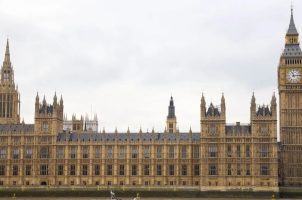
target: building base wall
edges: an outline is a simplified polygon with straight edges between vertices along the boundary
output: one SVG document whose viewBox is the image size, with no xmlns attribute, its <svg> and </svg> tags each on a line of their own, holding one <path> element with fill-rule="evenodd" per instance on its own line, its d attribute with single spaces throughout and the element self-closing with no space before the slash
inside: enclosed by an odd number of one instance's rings
<svg viewBox="0 0 302 200">
<path fill-rule="evenodd" d="M 171 198 L 175 197 L 192 198 L 242 198 L 253 198 L 258 197 L 270 199 L 273 195 L 278 198 L 280 196 L 279 192 L 267 191 L 248 191 L 238 190 L 218 191 L 218 187 L 216 191 L 205 190 L 201 191 L 200 188 L 192 187 L 149 187 L 148 188 L 144 187 L 13 187 L 0 187 L 0 193 L 1 197 L 12 197 L 14 196 L 19 197 L 23 196 L 24 197 L 76 197 L 109 197 L 111 189 L 119 197 L 134 197 L 138 194 L 142 197 L 164 197 Z M 302 198 L 302 192 L 300 195 Z"/>
</svg>

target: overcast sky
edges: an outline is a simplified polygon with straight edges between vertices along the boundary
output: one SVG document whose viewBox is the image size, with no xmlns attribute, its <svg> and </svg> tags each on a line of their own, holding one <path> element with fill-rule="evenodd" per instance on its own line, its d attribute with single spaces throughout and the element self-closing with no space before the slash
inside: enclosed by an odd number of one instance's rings
<svg viewBox="0 0 302 200">
<path fill-rule="evenodd" d="M 100 126 L 111 132 L 117 127 L 119 131 L 125 131 L 129 125 L 131 131 L 137 131 L 141 125 L 144 131 L 153 127 L 158 131 L 163 131 L 167 114 L 169 100 L 171 93 L 175 100 L 177 120 L 181 131 L 188 131 L 191 125 L 194 132 L 200 130 L 200 99 L 203 91 L 208 106 L 211 100 L 216 104 L 220 104 L 221 92 L 225 93 L 228 123 L 242 122 L 248 124 L 251 94 L 254 90 L 257 104 L 269 104 L 274 90 L 277 95 L 277 68 L 280 54 L 284 46 L 284 37 L 290 21 L 290 0 L 284 0 L 212 0 L 154 0 L 150 1 L 136 0 L 85 1 L 65 0 L 0 0 L 0 54 L 4 57 L 6 38 L 10 39 L 11 58 L 15 72 L 15 79 L 21 94 L 21 116 L 28 123 L 34 123 L 34 104 L 36 93 L 39 92 L 41 99 L 45 93 L 47 101 L 51 102 L 55 91 L 64 96 L 65 112 L 70 118 L 73 113 L 78 115 L 92 112 L 98 114 Z M 295 0 L 294 5 L 295 23 L 300 33 L 302 26 L 302 2 Z"/>
</svg>

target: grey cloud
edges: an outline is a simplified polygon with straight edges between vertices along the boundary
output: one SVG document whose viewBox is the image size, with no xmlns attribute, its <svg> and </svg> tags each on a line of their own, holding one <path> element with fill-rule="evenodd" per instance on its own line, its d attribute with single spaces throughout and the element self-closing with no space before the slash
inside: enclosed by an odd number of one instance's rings
<svg viewBox="0 0 302 200">
<path fill-rule="evenodd" d="M 249 101 L 253 90 L 259 94 L 258 102 L 267 102 L 276 86 L 277 66 L 285 32 L 289 22 L 289 3 L 281 0 L 255 1 L 222 0 L 212 1 L 179 0 L 153 1 L 132 0 L 128 1 L 117 0 L 113 1 L 41 1 L 31 0 L 27 1 L 5 0 L 0 2 L 0 39 L 3 45 L 0 49 L 0 56 L 4 54 L 5 39 L 8 34 L 11 41 L 12 60 L 14 67 L 16 80 L 19 84 L 22 101 L 22 114 L 27 122 L 33 122 L 34 97 L 37 90 L 51 99 L 55 90 L 63 94 L 65 102 L 65 110 L 68 114 L 90 112 L 90 105 L 100 116 L 100 125 L 112 130 L 117 126 L 125 130 L 129 124 L 132 130 L 141 126 L 163 130 L 169 97 L 171 93 L 175 96 L 177 114 L 180 128 L 186 130 L 191 126 L 195 130 L 199 130 L 199 101 L 202 90 L 206 93 L 208 101 L 219 101 L 220 95 L 224 90 L 227 103 L 228 121 L 233 122 L 239 120 L 245 122 L 249 121 Z M 295 17 L 297 26 L 301 31 L 300 12 L 301 2 L 295 1 Z"/>
</svg>

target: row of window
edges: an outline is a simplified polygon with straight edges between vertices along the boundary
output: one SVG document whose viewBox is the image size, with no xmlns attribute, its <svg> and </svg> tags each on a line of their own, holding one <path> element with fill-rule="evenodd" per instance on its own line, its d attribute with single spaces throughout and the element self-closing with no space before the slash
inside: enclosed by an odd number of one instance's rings
<svg viewBox="0 0 302 200">
<path fill-rule="evenodd" d="M 241 164 L 237 164 L 235 169 L 232 164 L 227 164 L 227 176 L 238 175 L 242 175 L 251 176 L 251 171 L 250 164 L 246 164 L 245 169 L 242 168 Z M 269 175 L 269 163 L 260 163 L 260 175 Z M 208 171 L 208 175 L 218 175 L 218 164 L 209 164 Z M 184 176 L 188 176 L 188 170 L 189 170 L 187 165 L 180 165 L 180 175 Z M 175 165 L 168 165 L 167 171 L 167 175 L 172 176 L 176 175 L 175 172 Z M 40 165 L 40 175 L 48 175 L 48 165 Z M 81 175 L 86 176 L 89 174 L 89 170 L 88 165 L 81 165 Z M 131 169 L 130 173 L 133 177 L 138 175 L 138 165 L 131 165 Z M 193 165 L 193 176 L 200 176 L 200 165 Z M 119 165 L 118 168 L 117 174 L 121 176 L 125 176 L 125 165 Z M 151 174 L 150 169 L 150 165 L 143 165 L 143 175 L 148 176 Z M 72 176 L 76 174 L 76 165 L 69 165 L 68 174 Z M 64 165 L 57 165 L 56 175 L 64 175 Z M 19 165 L 13 165 L 12 170 L 12 176 L 19 176 Z M 25 175 L 28 176 L 32 175 L 32 165 L 25 165 Z M 106 165 L 106 175 L 113 176 L 113 165 Z M 156 165 L 156 175 L 159 176 L 163 175 L 163 165 Z M 100 171 L 101 169 L 100 165 L 94 165 L 94 175 L 100 175 Z M 0 165 L 0 176 L 5 176 L 5 170 L 6 166 L 4 165 Z"/>
<path fill-rule="evenodd" d="M 208 157 L 218 157 L 218 144 L 210 144 L 208 147 Z M 260 157 L 268 157 L 269 153 L 269 144 L 260 144 Z M 49 158 L 50 153 L 48 147 L 40 147 L 40 158 L 45 159 Z M 126 146 L 119 146 L 118 159 L 126 159 Z M 151 158 L 151 146 L 143 146 L 143 158 Z M 131 146 L 131 159 L 137 159 L 139 154 L 138 146 Z M 175 146 L 170 145 L 168 148 L 168 159 L 175 159 Z M 74 159 L 77 157 L 77 147 L 71 145 L 69 154 L 69 158 Z M 181 146 L 180 151 L 180 158 L 184 159 L 188 158 L 187 146 Z M 159 159 L 163 158 L 163 146 L 156 146 L 156 158 Z M 193 148 L 193 158 L 198 159 L 200 156 L 200 149 L 198 145 L 194 145 Z M 57 154 L 56 158 L 60 159 L 64 159 L 64 147 L 57 147 Z M 82 158 L 85 159 L 89 158 L 89 147 L 85 145 L 82 149 Z M 107 146 L 107 152 L 106 159 L 113 159 L 113 146 Z M 24 154 L 25 159 L 31 159 L 34 151 L 30 148 L 26 148 L 25 151 L 25 156 Z M 20 152 L 19 148 L 15 148 L 12 152 L 12 159 L 20 159 Z M 101 147 L 94 147 L 94 157 L 97 159 L 101 158 Z M 242 154 L 241 145 L 236 145 L 236 156 L 241 158 Z M 250 145 L 245 145 L 245 157 L 250 157 L 251 155 Z M 232 157 L 232 145 L 228 144 L 226 154 L 227 157 Z M 3 147 L 0 151 L 0 159 L 6 159 L 6 153 L 8 152 Z"/>
<path fill-rule="evenodd" d="M 236 168 L 233 167 L 235 166 L 229 163 L 227 166 L 227 175 L 230 176 L 235 175 L 239 176 L 243 175 L 250 176 L 251 174 L 251 168 L 250 164 L 246 164 L 244 169 L 243 169 L 241 164 L 235 164 Z M 270 175 L 269 170 L 269 164 L 267 163 L 261 163 L 260 165 L 260 169 L 259 174 L 263 176 L 265 176 Z M 208 169 L 208 175 L 218 175 L 218 165 L 216 164 L 209 164 Z"/>
<path fill-rule="evenodd" d="M 217 136 L 219 132 L 219 130 L 216 124 L 209 124 L 208 128 L 208 132 L 210 136 Z M 263 124 L 263 125 L 259 127 L 259 131 L 260 135 L 264 136 L 268 136 L 269 134 L 269 126 L 267 124 Z M 244 134 L 243 132 L 239 132 L 238 134 L 240 135 Z M 237 132 L 235 132 L 236 136 L 237 134 Z"/>
<path fill-rule="evenodd" d="M 174 165 L 168 165 L 167 171 L 167 175 L 172 176 L 176 175 L 176 166 Z M 181 165 L 179 174 L 183 176 L 187 176 L 189 172 L 189 169 L 187 165 Z M 116 175 L 122 176 L 126 175 L 126 172 L 125 165 L 119 165 L 117 171 Z M 76 165 L 73 164 L 68 166 L 68 175 L 75 176 L 76 174 Z M 44 164 L 40 166 L 40 175 L 48 175 L 49 171 L 48 170 L 48 165 Z M 151 175 L 151 169 L 150 165 L 143 165 L 143 176 L 147 176 Z M 56 175 L 60 176 L 64 175 L 64 165 L 59 164 L 61 165 L 57 165 L 56 170 Z M 86 176 L 89 174 L 89 166 L 87 165 L 81 165 L 81 175 Z M 138 174 L 138 165 L 131 165 L 130 174 L 130 175 L 135 176 L 139 175 Z M 94 165 L 93 170 L 93 175 L 97 176 L 101 174 L 101 166 L 99 165 Z M 25 165 L 25 176 L 31 176 L 32 174 L 32 166 L 30 165 Z M 106 165 L 106 175 L 110 176 L 113 175 L 113 165 Z M 163 165 L 156 165 L 156 175 L 159 176 L 163 175 Z M 18 176 L 19 174 L 19 166 L 17 165 L 13 165 L 12 168 L 12 175 L 14 176 Z M 200 166 L 198 165 L 194 165 L 193 168 L 193 175 L 195 176 L 199 176 L 200 174 Z M 0 176 L 5 176 L 6 174 L 6 166 L 4 165 L 0 165 Z"/>
<path fill-rule="evenodd" d="M 40 165 L 40 175 L 48 175 L 48 165 Z M 30 165 L 25 165 L 25 171 L 24 169 L 25 175 L 26 176 L 31 176 L 32 174 L 32 166 Z M 19 174 L 19 165 L 13 165 L 12 168 L 12 176 L 18 176 Z M 6 174 L 6 166 L 4 165 L 0 165 L 0 176 L 5 176 Z"/>
<path fill-rule="evenodd" d="M 169 159 L 173 159 L 177 157 L 176 152 L 176 146 L 172 145 L 168 145 L 168 151 L 167 156 Z M 45 159 L 50 158 L 50 152 L 48 147 L 41 147 L 39 152 L 40 158 Z M 189 159 L 188 150 L 188 146 L 184 145 L 180 147 L 180 159 Z M 139 156 L 139 146 L 135 145 L 136 146 L 130 146 L 130 153 L 132 159 L 137 159 Z M 119 146 L 118 149 L 118 155 L 117 155 L 119 159 L 125 159 L 127 152 L 126 146 Z M 106 159 L 113 159 L 114 153 L 114 146 L 106 146 Z M 151 146 L 143 146 L 143 158 L 147 159 L 152 157 L 151 154 Z M 69 158 L 73 159 L 77 159 L 77 147 L 72 145 L 69 149 Z M 200 149 L 199 145 L 194 145 L 193 148 L 192 158 L 196 159 L 200 158 Z M 89 158 L 89 146 L 85 146 L 81 148 L 81 158 L 85 159 Z M 163 146 L 156 146 L 155 158 L 159 159 L 163 159 Z M 65 147 L 57 147 L 57 152 L 56 158 L 60 159 L 64 159 L 65 155 Z M 26 148 L 24 154 L 24 159 L 31 159 L 33 155 L 33 151 L 32 148 Z M 101 148 L 102 147 L 98 146 L 94 148 L 94 159 L 101 159 Z M 12 159 L 20 159 L 20 149 L 15 147 L 12 151 Z M 0 159 L 6 159 L 7 152 L 6 148 L 0 148 Z"/>
<path fill-rule="evenodd" d="M 236 147 L 236 157 L 240 158 L 241 156 L 242 158 L 242 154 L 245 153 L 245 157 L 247 158 L 251 157 L 251 152 L 250 145 L 245 145 L 245 152 L 242 151 L 242 145 L 238 144 Z M 213 158 L 218 157 L 218 145 L 216 144 L 210 144 L 208 147 L 208 157 L 209 157 Z M 260 144 L 260 157 L 268 157 L 269 155 L 269 145 L 267 144 Z M 230 145 L 227 145 L 226 155 L 227 157 L 231 157 L 233 156 L 233 152 L 232 145 L 228 144 Z"/>
<path fill-rule="evenodd" d="M 154 185 L 158 186 L 163 185 L 167 185 L 167 184 L 161 181 L 156 181 L 153 183 L 149 180 L 145 180 L 143 184 L 146 186 Z M 168 181 L 168 185 L 171 185 L 169 186 L 178 185 L 182 185 L 184 186 L 192 184 L 188 181 L 182 181 L 178 183 L 176 182 L 178 181 Z M 87 181 L 85 180 L 83 180 L 80 185 L 84 185 L 84 186 L 88 185 Z M 108 187 L 109 186 L 113 185 L 112 181 L 108 181 L 105 183 Z M 71 186 L 75 185 L 75 181 L 73 180 L 71 180 L 68 185 L 72 185 Z M 134 186 L 138 184 L 137 181 L 132 181 L 130 184 Z M 94 184 L 95 186 L 99 186 L 100 185 L 100 181 L 95 181 Z M 123 181 L 119 181 L 119 185 L 122 186 L 126 185 L 125 184 L 125 182 Z M 194 181 L 193 185 L 197 186 L 199 185 L 199 181 Z M 30 185 L 30 181 L 25 181 L 25 185 L 28 186 Z M 57 185 L 63 185 L 63 182 L 58 180 Z M 44 181 L 43 181 L 39 183 L 41 184 L 39 185 L 44 185 L 48 183 Z M 0 186 L 2 186 L 4 185 L 4 181 L 0 180 Z M 17 185 L 17 181 L 13 181 L 12 184 L 12 185 L 16 186 Z"/>
</svg>

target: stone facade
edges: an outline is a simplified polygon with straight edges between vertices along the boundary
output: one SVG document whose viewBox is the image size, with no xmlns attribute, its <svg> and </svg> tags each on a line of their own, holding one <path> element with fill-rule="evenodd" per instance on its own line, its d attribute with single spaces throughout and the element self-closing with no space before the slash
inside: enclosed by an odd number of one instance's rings
<svg viewBox="0 0 302 200">
<path fill-rule="evenodd" d="M 254 95 L 252 97 L 250 111 L 250 124 L 241 125 L 240 122 L 233 124 L 226 124 L 226 109 L 224 96 L 221 97 L 221 106 L 215 106 L 211 103 L 206 110 L 206 102 L 204 96 L 202 96 L 201 103 L 201 159 L 202 169 L 201 182 L 204 190 L 225 190 L 234 189 L 249 190 L 253 187 L 253 190 L 269 190 L 278 191 L 278 171 L 277 148 L 277 126 L 276 99 L 273 94 L 270 106 L 256 106 L 256 101 Z"/>
<path fill-rule="evenodd" d="M 75 116 L 68 122 L 64 116 L 64 106 L 62 96 L 58 101 L 56 93 L 51 104 L 47 103 L 45 97 L 41 101 L 37 93 L 35 104 L 35 117 L 34 124 L 28 124 L 20 123 L 20 102 L 18 90 L 15 86 L 10 58 L 8 41 L 1 73 L 0 100 L 0 187 L 13 186 L 38 186 L 43 185 L 58 186 L 108 186 L 143 187 L 180 187 L 193 188 L 201 190 L 221 190 L 278 191 L 278 173 L 280 178 L 279 183 L 287 185 L 298 185 L 301 181 L 300 175 L 301 165 L 301 146 L 302 142 L 300 126 L 301 118 L 302 99 L 301 84 L 296 79 L 297 73 L 302 72 L 301 52 L 298 42 L 298 36 L 295 31 L 292 16 L 289 31 L 286 37 L 286 48 L 280 60 L 279 72 L 280 122 L 281 143 L 277 147 L 277 105 L 275 95 L 272 95 L 270 105 L 256 105 L 256 97 L 252 95 L 250 107 L 250 124 L 226 124 L 226 102 L 223 94 L 220 106 L 214 106 L 211 102 L 207 107 L 205 98 L 202 94 L 200 109 L 200 122 L 201 128 L 199 132 L 180 132 L 177 127 L 174 102 L 172 96 L 169 103 L 165 132 L 154 132 L 130 131 L 109 133 L 97 131 L 97 122 L 93 121 L 91 129 L 87 129 L 83 117 L 78 121 Z M 278 154 L 280 163 L 278 170 Z M 294 73 L 291 71 L 294 66 Z"/>
</svg>

